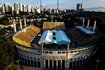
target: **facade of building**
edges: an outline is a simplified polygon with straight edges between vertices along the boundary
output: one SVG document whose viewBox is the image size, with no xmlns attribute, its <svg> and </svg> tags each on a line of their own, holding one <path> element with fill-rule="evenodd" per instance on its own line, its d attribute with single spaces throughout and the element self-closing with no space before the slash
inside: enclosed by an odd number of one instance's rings
<svg viewBox="0 0 105 70">
<path fill-rule="evenodd" d="M 23 11 L 22 5 L 23 4 L 19 3 L 19 11 Z"/>
<path fill-rule="evenodd" d="M 30 5 L 26 5 L 26 10 L 27 12 L 31 12 L 31 6 Z"/>
<path fill-rule="evenodd" d="M 4 4 L 5 12 L 11 12 L 11 8 L 10 4 L 6 3 Z"/>
<path fill-rule="evenodd" d="M 5 8 L 3 4 L 1 8 L 3 14 L 5 14 Z"/>
<path fill-rule="evenodd" d="M 14 9 L 13 8 L 12 6 L 9 5 L 11 4 L 5 3 L 1 6 L 1 13 L 4 14 L 6 13 L 13 14 Z"/>
<path fill-rule="evenodd" d="M 33 50 L 31 49 L 22 48 L 21 46 L 17 46 L 18 50 L 19 54 L 18 52 L 19 57 L 18 57 L 22 64 L 30 66 L 42 68 L 49 69 L 61 69 L 70 68 L 77 67 L 81 65 L 86 63 L 94 53 L 93 50 L 94 52 L 94 46 L 83 48 L 69 49 L 67 53 L 67 50 L 45 50 L 44 49 L 42 54 L 41 52 L 42 50 L 35 50 L 31 51 Z"/>
</svg>

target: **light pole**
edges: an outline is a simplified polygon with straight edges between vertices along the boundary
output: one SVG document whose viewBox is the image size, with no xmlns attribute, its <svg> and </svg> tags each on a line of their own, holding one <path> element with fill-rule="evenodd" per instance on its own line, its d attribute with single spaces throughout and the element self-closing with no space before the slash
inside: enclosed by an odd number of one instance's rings
<svg viewBox="0 0 105 70">
<path fill-rule="evenodd" d="M 41 42 L 41 46 L 42 58 L 42 62 L 43 62 L 41 66 L 42 66 L 43 69 L 44 67 L 44 63 L 43 52 L 43 46 L 44 42 Z"/>
<path fill-rule="evenodd" d="M 70 44 L 70 39 L 69 42 L 67 46 L 66 58 L 66 68 L 69 68 L 69 59 L 68 61 L 69 56 L 69 52 Z"/>
<path fill-rule="evenodd" d="M 14 61 L 12 63 L 7 66 L 5 70 L 9 70 L 7 69 L 9 68 L 13 65 Z"/>
<path fill-rule="evenodd" d="M 20 60 L 15 61 L 18 63 L 18 69 L 20 70 L 20 65 L 19 64 Z"/>
<path fill-rule="evenodd" d="M 15 62 L 19 63 L 18 64 L 18 69 L 20 70 L 19 61 L 21 60 L 16 60 L 18 61 L 14 61 L 9 65 L 7 66 L 5 70 L 9 70 L 7 69 L 10 68 L 14 63 Z"/>
<path fill-rule="evenodd" d="M 97 59 L 96 62 L 96 70 L 97 70 L 98 67 L 98 63 L 101 61 Z"/>
</svg>

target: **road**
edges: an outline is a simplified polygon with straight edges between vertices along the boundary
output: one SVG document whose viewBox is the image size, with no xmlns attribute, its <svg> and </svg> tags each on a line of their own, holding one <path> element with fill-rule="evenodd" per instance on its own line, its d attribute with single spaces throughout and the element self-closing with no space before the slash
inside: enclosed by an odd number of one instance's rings
<svg viewBox="0 0 105 70">
<path fill-rule="evenodd" d="M 39 68 L 27 66 L 20 65 L 20 70 L 41 70 L 43 69 Z M 18 65 L 16 64 L 14 64 L 13 67 L 15 70 L 19 70 Z"/>
</svg>

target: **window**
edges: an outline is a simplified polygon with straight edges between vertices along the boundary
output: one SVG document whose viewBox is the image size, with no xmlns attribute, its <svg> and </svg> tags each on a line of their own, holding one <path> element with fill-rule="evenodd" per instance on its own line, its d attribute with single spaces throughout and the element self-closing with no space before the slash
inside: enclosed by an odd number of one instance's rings
<svg viewBox="0 0 105 70">
<path fill-rule="evenodd" d="M 57 52 L 60 53 L 62 52 Z"/>
<path fill-rule="evenodd" d="M 70 52 L 73 53 L 73 51 Z"/>
<path fill-rule="evenodd" d="M 48 52 L 51 53 L 53 52 Z"/>
<path fill-rule="evenodd" d="M 89 49 L 84 49 L 87 50 Z"/>
<path fill-rule="evenodd" d="M 64 53 L 66 52 L 61 52 Z"/>
<path fill-rule="evenodd" d="M 76 52 L 78 51 L 73 51 Z"/>
<path fill-rule="evenodd" d="M 72 61 L 72 59 L 69 60 Z"/>
<path fill-rule="evenodd" d="M 76 60 L 76 58 L 73 59 Z"/>
<path fill-rule="evenodd" d="M 53 40 L 56 40 L 56 37 L 53 37 Z"/>
<path fill-rule="evenodd" d="M 78 52 L 81 52 L 81 50 L 78 50 Z"/>
<path fill-rule="evenodd" d="M 80 59 L 79 57 L 78 60 Z"/>
<path fill-rule="evenodd" d="M 54 35 L 57 33 L 53 32 L 53 36 Z"/>
<path fill-rule="evenodd" d="M 48 53 L 48 51 L 44 52 L 47 53 Z"/>
<path fill-rule="evenodd" d="M 33 59 L 36 60 L 36 58 Z"/>
<path fill-rule="evenodd" d="M 38 60 L 40 60 L 39 58 Z"/>
<path fill-rule="evenodd" d="M 84 51 L 83 49 L 82 51 Z"/>
</svg>

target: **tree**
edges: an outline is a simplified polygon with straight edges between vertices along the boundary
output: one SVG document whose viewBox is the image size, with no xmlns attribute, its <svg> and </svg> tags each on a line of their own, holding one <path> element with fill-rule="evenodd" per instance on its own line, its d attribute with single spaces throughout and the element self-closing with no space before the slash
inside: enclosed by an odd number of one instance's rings
<svg viewBox="0 0 105 70">
<path fill-rule="evenodd" d="M 98 40 L 96 43 L 96 46 L 97 50 L 95 51 L 97 51 L 95 55 L 96 57 L 96 59 L 100 60 L 100 66 L 101 70 L 105 70 L 105 36 L 104 36 L 99 39 Z"/>
<path fill-rule="evenodd" d="M 0 34 L 2 34 L 0 37 L 0 70 L 5 70 L 6 67 L 10 64 L 11 64 L 14 58 L 15 54 L 15 49 L 13 48 L 15 48 L 13 44 L 6 38 L 5 38 L 4 34 L 7 32 L 2 32 L 2 31 L 1 29 Z M 3 31 L 4 31 L 4 30 L 3 29 Z"/>
<path fill-rule="evenodd" d="M 0 24 L 4 25 L 9 23 L 9 21 L 7 17 L 2 17 L 4 18 L 0 19 L 1 24 L 0 22 Z"/>
</svg>

